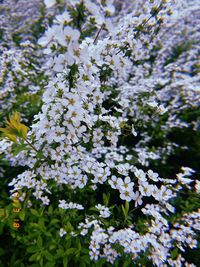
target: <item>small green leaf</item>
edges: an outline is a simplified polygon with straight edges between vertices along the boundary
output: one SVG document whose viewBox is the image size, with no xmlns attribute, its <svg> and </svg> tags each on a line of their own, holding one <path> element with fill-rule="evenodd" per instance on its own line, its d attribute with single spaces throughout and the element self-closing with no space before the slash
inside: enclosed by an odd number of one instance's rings
<svg viewBox="0 0 200 267">
<path fill-rule="evenodd" d="M 86 265 L 82 260 L 79 266 L 82 267 L 86 267 Z"/>
<path fill-rule="evenodd" d="M 37 242 L 37 246 L 40 248 L 42 248 L 42 244 L 43 244 L 41 236 L 38 236 Z"/>
<path fill-rule="evenodd" d="M 32 209 L 30 209 L 31 212 L 34 216 L 39 217 L 40 215 L 39 214 L 36 210 Z"/>
<path fill-rule="evenodd" d="M 56 248 L 56 245 L 53 244 L 49 246 L 49 250 L 52 250 Z"/>
<path fill-rule="evenodd" d="M 127 201 L 125 202 L 125 206 L 126 216 L 128 214 L 129 210 L 129 202 Z"/>
<path fill-rule="evenodd" d="M 20 145 L 15 145 L 14 149 L 13 150 L 13 155 L 17 155 L 19 153 L 24 150 L 29 150 L 31 149 L 27 147 L 27 144 L 24 144 Z"/>
<path fill-rule="evenodd" d="M 88 255 L 85 255 L 81 257 L 82 262 L 83 260 L 89 267 L 90 261 L 89 252 Z"/>
<path fill-rule="evenodd" d="M 37 258 L 39 254 L 37 253 L 35 254 L 33 254 L 29 259 L 29 261 L 36 261 Z"/>
<path fill-rule="evenodd" d="M 125 261 L 123 264 L 123 267 L 129 267 L 130 266 L 130 262 L 129 261 Z"/>
<path fill-rule="evenodd" d="M 25 213 L 26 212 L 22 211 L 19 213 L 19 217 L 21 221 L 22 220 L 23 221 L 25 217 Z"/>
<path fill-rule="evenodd" d="M 65 255 L 76 254 L 74 253 L 78 250 L 75 248 L 71 248 L 67 249 L 67 251 L 65 253 Z"/>
<path fill-rule="evenodd" d="M 69 249 L 71 246 L 71 239 L 67 240 L 66 244 L 67 242 L 66 246 L 66 249 Z"/>
<path fill-rule="evenodd" d="M 40 207 L 39 212 L 40 216 L 42 216 L 44 212 L 45 208 L 44 204 L 42 207 L 41 205 L 41 209 Z"/>
<path fill-rule="evenodd" d="M 68 263 L 68 257 L 64 257 L 63 260 L 63 267 L 67 267 Z"/>
<path fill-rule="evenodd" d="M 178 255 L 178 248 L 174 248 L 171 253 L 172 259 L 176 259 Z"/>
<path fill-rule="evenodd" d="M 54 225 L 58 223 L 59 222 L 61 221 L 59 220 L 54 218 L 54 219 L 51 220 L 49 225 L 53 225 L 52 224 Z"/>
<path fill-rule="evenodd" d="M 44 232 L 45 236 L 47 236 L 51 238 L 52 238 L 52 234 L 49 232 Z"/>
<path fill-rule="evenodd" d="M 50 213 L 50 215 L 53 211 L 53 207 L 50 205 L 48 209 L 48 213 Z"/>
<path fill-rule="evenodd" d="M 40 217 L 38 223 L 41 227 L 42 228 L 44 228 L 44 221 L 45 221 L 43 217 Z"/>
<path fill-rule="evenodd" d="M 21 204 L 19 200 L 15 199 L 15 201 L 13 201 L 13 207 L 17 209 L 21 209 Z"/>
<path fill-rule="evenodd" d="M 56 265 L 52 263 L 54 262 L 49 262 L 45 264 L 44 267 L 51 267 Z"/>
<path fill-rule="evenodd" d="M 123 212 L 125 217 L 126 217 L 126 211 L 123 205 L 121 205 L 122 209 Z"/>
<path fill-rule="evenodd" d="M 27 248 L 27 252 L 31 253 L 35 253 L 35 252 L 39 251 L 39 248 L 35 246 L 31 247 L 29 247 Z"/>
<path fill-rule="evenodd" d="M 40 229 L 40 228 L 39 224 L 35 223 L 31 223 L 31 221 L 29 224 L 31 227 Z"/>
<path fill-rule="evenodd" d="M 107 207 L 109 202 L 110 196 L 110 195 L 108 192 L 107 194 L 103 193 L 103 202 L 106 207 Z"/>
<path fill-rule="evenodd" d="M 51 261 L 55 260 L 54 259 L 51 253 L 48 252 L 50 251 L 45 250 L 44 249 L 43 254 L 47 260 Z"/>
<path fill-rule="evenodd" d="M 60 248 L 61 249 L 56 250 L 57 257 L 58 256 L 60 256 L 64 254 L 64 250 Z"/>
</svg>

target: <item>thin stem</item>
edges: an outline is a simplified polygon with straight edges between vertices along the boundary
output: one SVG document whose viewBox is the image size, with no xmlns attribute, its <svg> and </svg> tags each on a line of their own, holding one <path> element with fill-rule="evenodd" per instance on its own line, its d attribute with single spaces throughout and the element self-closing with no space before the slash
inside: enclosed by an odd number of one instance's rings
<svg viewBox="0 0 200 267">
<path fill-rule="evenodd" d="M 39 153 L 39 151 L 28 141 L 25 137 L 24 139 L 28 144 L 35 152 Z M 50 164 L 50 161 L 47 157 L 43 156 L 45 160 L 46 159 Z"/>
<path fill-rule="evenodd" d="M 97 44 L 96 43 L 100 33 L 104 26 L 104 23 L 102 23 L 101 27 L 98 31 L 93 43 L 93 44 Z"/>
<path fill-rule="evenodd" d="M 193 193 L 187 193 L 178 191 L 172 188 L 168 188 L 174 192 L 179 193 L 184 195 L 191 196 L 198 198 L 199 198 L 199 196 Z"/>
<path fill-rule="evenodd" d="M 24 140 L 30 145 L 28 146 L 32 146 L 31 147 L 34 151 L 38 153 L 39 152 L 29 141 L 25 138 Z"/>
</svg>

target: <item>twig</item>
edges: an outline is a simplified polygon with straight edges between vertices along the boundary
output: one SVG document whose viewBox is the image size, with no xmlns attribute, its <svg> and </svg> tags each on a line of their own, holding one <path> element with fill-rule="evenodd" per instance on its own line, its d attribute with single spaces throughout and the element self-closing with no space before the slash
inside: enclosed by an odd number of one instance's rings
<svg viewBox="0 0 200 267">
<path fill-rule="evenodd" d="M 104 23 L 102 23 L 101 27 L 98 31 L 93 43 L 94 44 L 98 43 L 97 42 L 97 38 L 98 39 L 100 33 L 104 26 Z"/>
<path fill-rule="evenodd" d="M 28 144 L 35 152 L 39 153 L 39 151 L 29 142 L 26 138 L 24 139 Z M 45 159 L 50 163 L 51 163 L 49 159 L 43 155 L 44 159 Z"/>
</svg>

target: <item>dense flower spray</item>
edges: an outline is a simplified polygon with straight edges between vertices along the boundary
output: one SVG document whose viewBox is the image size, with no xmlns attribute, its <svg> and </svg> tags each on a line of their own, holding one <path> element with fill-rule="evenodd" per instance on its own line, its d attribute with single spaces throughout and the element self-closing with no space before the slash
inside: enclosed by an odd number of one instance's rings
<svg viewBox="0 0 200 267">
<path fill-rule="evenodd" d="M 90 259 L 96 261 L 103 257 L 113 265 L 123 252 L 138 264 L 143 253 L 157 266 L 177 266 L 186 261 L 176 249 L 184 251 L 185 247 L 196 248 L 198 243 L 195 237 L 199 228 L 199 210 L 190 214 L 184 214 L 182 218 L 171 223 L 169 218 L 177 212 L 173 204 L 178 194 L 188 188 L 189 193 L 198 197 L 199 191 L 199 181 L 191 178 L 195 170 L 184 167 L 177 177 L 163 178 L 150 167 L 151 162 L 162 159 L 164 164 L 166 158 L 178 145 L 168 141 L 167 135 L 172 127 L 188 127 L 187 123 L 178 118 L 180 108 L 183 102 L 182 110 L 191 104 L 191 93 L 194 93 L 194 105 L 199 106 L 197 91 L 199 72 L 194 75 L 183 68 L 190 68 L 187 63 L 180 68 L 186 57 L 190 58 L 189 64 L 197 65 L 198 41 L 194 32 L 192 36 L 193 40 L 187 44 L 190 48 L 189 53 L 186 49 L 178 60 L 179 67 L 175 66 L 172 55 L 175 51 L 168 51 L 169 42 L 167 30 L 176 22 L 178 6 L 172 1 L 140 1 L 136 1 L 135 8 L 124 16 L 116 13 L 114 1 L 86 1 L 66 1 L 65 11 L 55 17 L 52 24 L 39 39 L 38 43 L 43 49 L 45 60 L 41 70 L 48 78 L 42 97 L 42 106 L 40 111 L 35 117 L 30 130 L 25 137 L 20 135 L 21 145 L 25 145 L 27 149 L 11 159 L 13 165 L 17 164 L 28 167 L 9 184 L 14 187 L 10 191 L 13 195 L 18 189 L 26 192 L 31 191 L 33 196 L 32 205 L 35 201 L 47 206 L 53 201 L 57 207 L 73 214 L 82 214 L 74 220 L 73 230 L 65 225 L 60 226 L 59 234 L 62 239 L 68 236 L 88 236 L 88 243 Z M 152 147 L 148 146 L 158 132 L 164 140 L 162 146 Z M 53 6 L 57 1 L 44 1 L 47 8 Z M 83 200 L 87 194 L 92 196 L 93 201 Z M 156 128 L 156 124 L 160 126 L 151 135 L 150 130 Z M 137 221 L 138 214 L 143 218 L 141 222 Z M 196 131 L 200 124 L 194 121 Z M 2 145 L 6 147 L 6 141 L 2 141 Z M 63 199 L 57 199 L 60 193 Z M 191 79 L 194 86 L 190 87 Z M 170 90 L 177 94 L 170 94 Z M 119 217 L 123 215 L 123 220 Z M 141 224 L 143 228 L 140 232 Z"/>
</svg>

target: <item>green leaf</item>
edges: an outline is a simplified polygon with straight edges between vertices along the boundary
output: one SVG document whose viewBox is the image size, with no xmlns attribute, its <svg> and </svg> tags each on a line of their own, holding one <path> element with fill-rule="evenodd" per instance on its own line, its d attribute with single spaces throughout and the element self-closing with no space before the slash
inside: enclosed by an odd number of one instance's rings
<svg viewBox="0 0 200 267">
<path fill-rule="evenodd" d="M 123 205 L 121 205 L 122 209 L 123 212 L 125 217 L 126 217 L 126 211 Z"/>
<path fill-rule="evenodd" d="M 44 223 L 45 219 L 42 217 L 40 217 L 38 223 L 43 230 L 44 228 Z"/>
<path fill-rule="evenodd" d="M 13 150 L 13 155 L 17 155 L 19 153 L 24 150 L 29 150 L 31 149 L 27 147 L 27 144 L 24 144 L 20 145 L 15 145 L 14 149 Z"/>
<path fill-rule="evenodd" d="M 62 256 L 64 254 L 64 250 L 60 248 L 61 249 L 56 250 L 57 257 L 58 256 Z"/>
<path fill-rule="evenodd" d="M 129 210 L 129 202 L 127 201 L 125 202 L 125 206 L 126 216 L 128 214 Z"/>
<path fill-rule="evenodd" d="M 123 267 L 129 267 L 130 266 L 130 262 L 129 261 L 125 261 L 123 264 Z"/>
<path fill-rule="evenodd" d="M 110 197 L 110 193 L 105 194 L 104 192 L 103 195 L 103 202 L 106 207 L 108 206 L 109 201 Z"/>
<path fill-rule="evenodd" d="M 77 250 L 76 248 L 70 248 L 66 250 L 65 255 L 75 254 Z"/>
<path fill-rule="evenodd" d="M 38 159 L 43 159 L 44 158 L 43 151 L 42 150 L 38 152 L 36 156 Z"/>
<path fill-rule="evenodd" d="M 38 236 L 37 242 L 37 246 L 40 248 L 42 248 L 42 244 L 43 244 L 41 236 Z"/>
<path fill-rule="evenodd" d="M 89 266 L 90 262 L 89 252 L 88 255 L 82 256 L 81 259 L 83 261 Z M 81 252 L 82 252 L 82 251 L 81 250 Z"/>
<path fill-rule="evenodd" d="M 50 213 L 50 215 L 53 211 L 53 207 L 50 205 L 48 209 L 48 213 Z"/>
<path fill-rule="evenodd" d="M 33 209 L 30 209 L 30 211 L 34 216 L 39 217 L 40 217 L 39 213 L 37 213 L 39 212 Z"/>
<path fill-rule="evenodd" d="M 33 247 L 29 247 L 27 248 L 27 252 L 32 253 L 34 253 L 40 250 L 38 247 L 34 246 Z"/>
<path fill-rule="evenodd" d="M 45 236 L 47 236 L 51 238 L 52 238 L 52 234 L 49 232 L 45 232 L 47 231 L 44 232 Z"/>
<path fill-rule="evenodd" d="M 71 246 L 71 239 L 67 240 L 66 244 L 67 242 L 66 246 L 66 249 L 69 249 Z"/>
<path fill-rule="evenodd" d="M 35 223 L 31 223 L 31 221 L 29 224 L 31 227 L 40 229 L 40 228 L 39 224 Z"/>
<path fill-rule="evenodd" d="M 49 225 L 53 225 L 52 224 L 54 225 L 58 223 L 59 222 L 61 221 L 59 220 L 54 218 L 54 219 L 51 220 Z"/>
<path fill-rule="evenodd" d="M 46 251 L 43 251 L 43 254 L 47 260 L 51 261 L 55 260 L 54 259 L 51 253 L 50 254 L 48 250 L 44 250 Z"/>
<path fill-rule="evenodd" d="M 44 204 L 42 207 L 41 205 L 41 209 L 40 207 L 39 212 L 40 216 L 42 216 L 44 212 L 45 208 Z"/>
<path fill-rule="evenodd" d="M 179 252 L 178 248 L 174 248 L 171 253 L 172 259 L 176 259 L 178 255 L 178 250 Z"/>
<path fill-rule="evenodd" d="M 56 265 L 51 262 L 49 262 L 45 264 L 44 267 L 51 267 Z"/>
<path fill-rule="evenodd" d="M 51 267 L 56 265 L 51 265 L 54 263 L 51 262 L 49 262 L 45 264 L 44 267 Z"/>
<path fill-rule="evenodd" d="M 29 200 L 29 198 L 31 194 L 31 190 L 28 190 L 27 194 L 23 203 L 23 210 L 24 212 L 27 206 L 27 204 Z"/>
<path fill-rule="evenodd" d="M 68 257 L 64 257 L 63 260 L 63 267 L 67 267 L 68 263 Z"/>
<path fill-rule="evenodd" d="M 85 248 L 82 248 L 81 250 L 82 254 L 90 255 L 89 254 L 89 250 Z M 89 256 L 88 255 L 88 257 L 89 257 Z"/>
<path fill-rule="evenodd" d="M 13 201 L 13 207 L 17 209 L 21 209 L 21 204 L 19 200 L 15 199 L 15 201 Z"/>
<path fill-rule="evenodd" d="M 52 250 L 56 248 L 56 246 L 57 245 L 53 244 L 49 246 L 49 250 Z"/>
<path fill-rule="evenodd" d="M 9 120 L 11 121 L 6 120 L 7 127 L 5 128 L 0 128 L 0 132 L 1 130 L 4 134 L 2 135 L 6 136 L 12 141 L 16 143 L 16 136 L 20 137 L 24 139 L 26 139 L 28 128 L 24 124 L 20 123 L 20 115 L 16 112 L 14 112 L 12 116 L 10 114 L 9 116 Z"/>
<path fill-rule="evenodd" d="M 36 259 L 37 261 L 41 261 L 42 257 L 41 252 L 37 255 Z M 44 264 L 39 264 L 42 266 Z"/>
<path fill-rule="evenodd" d="M 99 210 L 95 207 L 91 207 L 90 209 L 89 207 L 89 210 L 93 211 L 97 211 Z"/>
<path fill-rule="evenodd" d="M 79 266 L 82 267 L 86 267 L 86 265 L 82 260 Z"/>
<path fill-rule="evenodd" d="M 37 257 L 38 257 L 39 253 L 36 253 L 32 255 L 29 259 L 29 261 L 36 261 Z"/>
<path fill-rule="evenodd" d="M 26 212 L 22 211 L 19 213 L 19 217 L 21 221 L 22 220 L 23 221 L 25 217 L 25 213 Z"/>
</svg>

